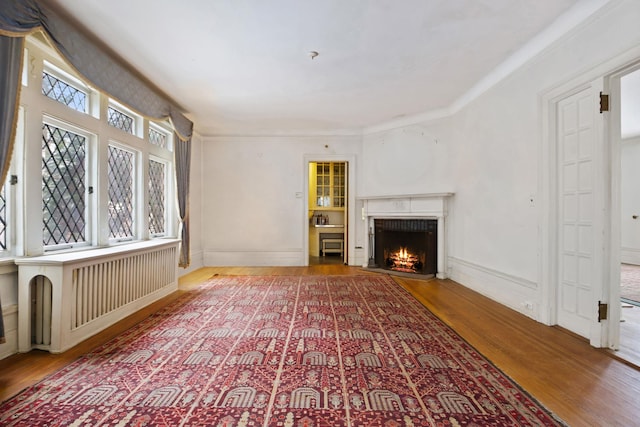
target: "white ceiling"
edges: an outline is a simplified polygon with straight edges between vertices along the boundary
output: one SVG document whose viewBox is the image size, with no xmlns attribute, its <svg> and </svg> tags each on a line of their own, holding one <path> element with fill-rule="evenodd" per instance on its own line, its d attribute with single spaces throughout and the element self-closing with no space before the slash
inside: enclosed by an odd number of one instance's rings
<svg viewBox="0 0 640 427">
<path fill-rule="evenodd" d="M 605 0 L 183 0 L 50 0 L 77 20 L 177 102 L 194 122 L 196 131 L 203 135 L 360 132 L 365 129 L 431 112 L 449 109 L 470 94 L 490 84 L 492 72 L 522 63 L 526 49 L 533 53 L 604 4 Z M 314 60 L 309 55 L 310 51 L 320 52 Z"/>
</svg>

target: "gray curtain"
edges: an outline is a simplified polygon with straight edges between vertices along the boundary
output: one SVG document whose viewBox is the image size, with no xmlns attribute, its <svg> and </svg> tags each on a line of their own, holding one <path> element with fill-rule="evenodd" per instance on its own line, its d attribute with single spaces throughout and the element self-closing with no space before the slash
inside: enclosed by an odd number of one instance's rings
<svg viewBox="0 0 640 427">
<path fill-rule="evenodd" d="M 177 192 L 179 212 L 181 223 L 181 238 L 182 242 L 179 260 L 179 266 L 185 268 L 190 265 L 189 210 L 189 192 L 190 172 L 191 144 L 188 142 L 178 141 L 175 146 L 175 160 L 176 170 Z"/>
<path fill-rule="evenodd" d="M 131 107 L 145 117 L 157 120 L 170 119 L 179 142 L 174 145 L 189 147 L 186 151 L 190 153 L 190 143 L 194 124 L 182 114 L 180 108 L 164 94 L 139 77 L 131 67 L 114 57 L 91 38 L 86 30 L 79 29 L 78 24 L 68 21 L 42 1 L 30 0 L 0 0 L 0 34 L 11 37 L 21 38 L 32 32 L 40 30 L 44 32 L 59 52 L 84 78 L 116 100 Z M 182 222 L 182 241 L 180 259 L 185 261 L 184 267 L 189 265 L 188 205 L 189 195 L 189 158 L 176 162 L 177 190 Z M 2 51 L 1 62 L 12 62 Z M 1 145 L 8 143 L 1 139 Z M 176 147 L 176 158 L 179 154 Z M 181 182 L 185 178 L 187 182 Z"/>
<path fill-rule="evenodd" d="M 18 38 L 8 37 L 0 35 L 0 77 L 0 111 L 3 111 L 0 115 L 0 185 L 4 183 L 9 169 L 15 136 L 17 112 L 19 101 L 20 80 L 22 64 L 22 57 L 24 38 Z M 0 344 L 6 342 L 2 310 L 2 303 L 0 300 Z"/>
</svg>

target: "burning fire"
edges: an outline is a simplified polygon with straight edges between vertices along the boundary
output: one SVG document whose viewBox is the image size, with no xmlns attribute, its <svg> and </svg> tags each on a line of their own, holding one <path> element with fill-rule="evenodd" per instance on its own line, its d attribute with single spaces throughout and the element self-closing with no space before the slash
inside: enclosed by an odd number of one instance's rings
<svg viewBox="0 0 640 427">
<path fill-rule="evenodd" d="M 422 267 L 422 263 L 417 255 L 411 253 L 405 247 L 401 247 L 397 252 L 390 254 L 387 260 L 387 264 L 390 269 L 398 271 L 415 273 L 421 271 Z"/>
</svg>

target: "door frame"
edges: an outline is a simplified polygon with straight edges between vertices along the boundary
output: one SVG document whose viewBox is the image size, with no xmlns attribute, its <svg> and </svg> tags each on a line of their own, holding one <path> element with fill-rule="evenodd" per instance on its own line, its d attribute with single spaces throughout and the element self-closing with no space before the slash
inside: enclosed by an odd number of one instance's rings
<svg viewBox="0 0 640 427">
<path fill-rule="evenodd" d="M 559 186 L 561 178 L 558 165 L 561 156 L 560 151 L 562 147 L 558 136 L 562 124 L 558 122 L 560 105 L 567 99 L 584 92 L 590 93 L 592 103 L 591 108 L 594 114 L 593 125 L 594 138 L 592 172 L 593 181 L 592 185 L 593 207 L 590 213 L 591 223 L 593 224 L 594 244 L 591 255 L 591 261 L 593 266 L 590 299 L 587 303 L 593 308 L 585 326 L 581 332 L 565 326 L 570 330 L 586 337 L 594 347 L 602 347 L 605 339 L 607 322 L 598 322 L 597 315 L 598 301 L 608 301 L 603 296 L 607 287 L 604 278 L 608 276 L 608 269 L 605 261 L 608 257 L 606 232 L 606 209 L 597 209 L 607 205 L 607 191 L 605 182 L 608 174 L 607 164 L 609 163 L 604 147 L 603 116 L 597 113 L 597 95 L 603 88 L 603 77 L 597 77 L 588 81 L 584 81 L 568 90 L 561 92 L 549 100 L 548 117 L 549 123 L 548 134 L 550 143 L 547 147 L 547 173 L 540 175 L 542 179 L 549 178 L 545 183 L 547 191 L 545 201 L 550 209 L 543 209 L 547 223 L 542 228 L 543 238 L 547 239 L 548 264 L 544 265 L 547 275 L 545 282 L 552 285 L 548 287 L 542 287 L 542 291 L 548 294 L 541 300 L 543 304 L 548 301 L 549 307 L 545 310 L 549 316 L 547 320 L 549 324 L 555 325 L 559 323 L 559 314 L 561 310 L 559 297 L 561 282 L 559 277 L 561 261 L 560 242 L 563 229 L 561 222 L 561 208 Z"/>
<path fill-rule="evenodd" d="M 611 176 L 611 201 L 610 258 L 610 275 L 608 280 L 611 285 L 609 291 L 609 301 L 620 302 L 620 289 L 622 246 L 621 222 L 622 216 L 622 190 L 621 186 L 622 164 L 621 107 L 621 78 L 630 73 L 640 71 L 640 58 L 636 58 L 634 62 L 618 69 L 608 77 L 608 82 L 610 97 L 610 106 L 609 129 L 608 135 L 610 144 Z M 610 336 L 608 347 L 614 350 L 620 349 L 620 332 L 621 304 L 612 304 L 610 306 L 611 323 L 609 331 Z"/>
<path fill-rule="evenodd" d="M 619 344 L 620 313 L 619 300 L 620 226 L 620 147 L 612 133 L 617 122 L 619 127 L 619 83 L 620 77 L 628 72 L 630 68 L 637 67 L 640 60 L 640 46 L 605 62 L 580 75 L 542 93 L 539 99 L 541 109 L 542 131 L 542 141 L 539 152 L 538 173 L 539 180 L 538 185 L 541 203 L 539 213 L 539 242 L 540 253 L 538 269 L 539 283 L 538 295 L 540 303 L 538 320 L 547 325 L 557 325 L 558 295 L 558 259 L 557 234 L 559 229 L 557 191 L 558 180 L 557 169 L 557 108 L 559 101 L 592 85 L 594 81 L 601 80 L 604 93 L 617 96 L 618 101 L 610 102 L 610 113 L 604 113 L 603 128 L 599 135 L 602 144 L 604 157 L 603 174 L 599 177 L 602 181 L 593 183 L 603 189 L 602 210 L 595 209 L 594 215 L 599 215 L 603 225 L 604 243 L 602 250 L 602 283 L 598 298 L 609 306 L 608 319 L 600 324 L 599 330 L 592 331 L 590 341 L 592 346 L 616 349 Z M 594 305 L 594 320 L 598 311 Z"/>
<path fill-rule="evenodd" d="M 309 220 L 308 216 L 309 204 L 309 164 L 312 162 L 343 162 L 347 164 L 347 177 L 346 181 L 347 187 L 347 222 L 345 225 L 345 240 L 344 247 L 346 251 L 347 260 L 347 264 L 350 265 L 354 262 L 355 246 L 355 226 L 356 222 L 355 213 L 356 196 L 355 198 L 356 166 L 356 156 L 347 154 L 305 154 L 303 157 L 303 170 L 305 171 L 303 175 L 303 210 L 301 213 L 303 216 L 303 254 L 304 266 L 309 266 Z"/>
</svg>

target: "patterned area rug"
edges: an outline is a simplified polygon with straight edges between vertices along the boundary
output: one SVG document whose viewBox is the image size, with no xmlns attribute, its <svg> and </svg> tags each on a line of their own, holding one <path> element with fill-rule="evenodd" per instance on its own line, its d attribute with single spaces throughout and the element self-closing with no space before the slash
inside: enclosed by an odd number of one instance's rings
<svg viewBox="0 0 640 427">
<path fill-rule="evenodd" d="M 360 276 L 240 277 L 216 277 L 140 324 L 43 381 L 0 405 L 0 426 L 306 426 L 556 426 L 561 423 L 385 274 Z"/>
<path fill-rule="evenodd" d="M 620 296 L 625 299 L 634 301 L 640 304 L 640 266 L 625 264 L 621 264 L 621 279 Z"/>
</svg>

